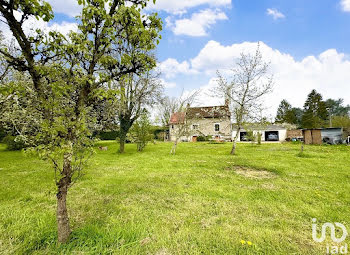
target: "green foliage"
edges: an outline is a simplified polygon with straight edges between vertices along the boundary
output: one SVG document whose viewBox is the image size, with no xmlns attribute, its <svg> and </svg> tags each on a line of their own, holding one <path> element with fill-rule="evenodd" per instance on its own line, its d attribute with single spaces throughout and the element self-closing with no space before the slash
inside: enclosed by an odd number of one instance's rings
<svg viewBox="0 0 350 255">
<path fill-rule="evenodd" d="M 143 112 L 140 117 L 139 120 L 136 121 L 131 129 L 130 136 L 132 141 L 137 144 L 137 152 L 138 150 L 140 152 L 144 150 L 146 146 L 154 137 L 151 131 L 152 126 L 147 112 Z"/>
<path fill-rule="evenodd" d="M 263 133 L 259 132 L 257 134 L 257 144 L 260 145 L 261 145 L 262 139 L 262 134 Z"/>
<path fill-rule="evenodd" d="M 198 143 L 199 142 L 209 141 L 209 137 L 207 136 L 198 136 L 197 139 Z"/>
<path fill-rule="evenodd" d="M 333 117 L 332 118 L 332 122 L 334 127 L 344 127 L 342 128 L 350 129 L 350 117 L 348 116 L 335 116 Z"/>
<path fill-rule="evenodd" d="M 326 126 L 326 122 L 328 118 L 328 114 L 326 106 L 326 104 L 323 100 L 322 95 L 315 90 L 311 90 L 313 91 L 309 94 L 307 99 L 304 105 L 304 113 L 302 117 L 302 126 L 305 128 L 320 128 Z"/>
<path fill-rule="evenodd" d="M 155 139 L 160 141 L 164 141 L 164 137 L 167 133 L 169 129 L 167 128 L 169 127 L 162 127 L 156 126 L 152 126 L 151 129 L 152 134 L 153 132 L 154 138 Z"/>
<path fill-rule="evenodd" d="M 161 38 L 159 33 L 162 28 L 161 20 L 156 14 L 144 15 L 140 10 L 145 7 L 148 1 L 144 0 L 118 1 L 109 1 L 109 7 L 105 8 L 108 1 L 104 0 L 80 1 L 82 5 L 82 11 L 78 18 L 78 30 L 65 36 L 57 32 L 50 32 L 46 35 L 43 31 L 37 30 L 29 37 L 22 33 L 21 23 L 16 23 L 12 12 L 19 12 L 24 20 L 32 17 L 48 21 L 53 18 L 53 13 L 49 4 L 40 0 L 26 1 L 20 1 L 16 0 L 10 3 L 4 2 L 0 3 L 0 11 L 10 26 L 20 46 L 20 51 L 13 54 L 2 44 L 0 51 L 7 61 L 18 70 L 28 70 L 31 80 L 21 73 L 21 78 L 27 81 L 18 83 L 19 79 L 15 77 L 14 82 L 6 84 L 6 89 L 2 96 L 10 99 L 8 104 L 7 119 L 11 117 L 20 123 L 13 125 L 30 142 L 41 157 L 52 161 L 56 170 L 62 168 L 64 155 L 71 155 L 73 163 L 80 167 L 84 157 L 92 154 L 92 131 L 98 129 L 97 120 L 100 113 L 94 106 L 104 99 L 112 97 L 116 92 L 108 89 L 113 81 L 130 74 L 140 75 L 157 66 L 153 51 Z M 30 130 L 28 127 L 35 127 Z"/>
<path fill-rule="evenodd" d="M 325 101 L 323 101 L 321 94 L 317 93 L 314 89 L 308 96 L 304 106 L 304 110 L 297 108 L 291 106 L 286 100 L 282 100 L 279 106 L 276 117 L 275 119 L 277 123 L 287 123 L 297 125 L 297 127 L 306 128 L 316 128 L 328 126 L 328 122 L 331 115 L 333 126 L 336 127 L 342 127 L 341 123 L 337 123 L 349 115 L 350 109 L 350 105 L 344 105 L 344 100 L 340 98 L 336 100 L 334 99 L 328 99 Z M 336 123 L 333 123 L 333 119 L 336 119 Z"/>
<path fill-rule="evenodd" d="M 11 80 L 5 81 L 2 82 L 0 93 L 0 126 L 9 131 L 13 135 L 20 135 L 26 138 L 28 145 L 33 145 L 34 141 L 30 139 L 36 136 L 40 130 L 40 126 L 42 123 L 42 113 L 39 108 L 40 100 L 38 100 L 36 93 L 33 92 L 32 87 L 32 82 L 28 76 L 19 72 L 13 72 Z"/>
<path fill-rule="evenodd" d="M 246 136 L 246 137 L 248 141 L 255 142 L 256 138 L 256 136 L 255 136 L 253 131 L 247 131 Z"/>
<path fill-rule="evenodd" d="M 329 110 L 329 114 L 330 114 L 333 116 L 348 116 L 350 111 L 350 105 L 348 105 L 344 106 L 344 99 L 340 99 L 342 98 L 336 100 L 332 99 L 328 99 L 325 101 L 327 109 Z"/>
<path fill-rule="evenodd" d="M 14 136 L 8 135 L 2 139 L 2 142 L 6 144 L 7 151 L 8 150 L 13 151 L 17 150 L 21 150 L 27 147 L 24 140 L 23 141 L 23 137 L 19 136 Z"/>
<path fill-rule="evenodd" d="M 0 127 L 0 141 L 6 136 L 6 132 L 4 128 L 2 127 Z"/>
<path fill-rule="evenodd" d="M 291 111 L 292 107 L 285 99 L 283 99 L 280 104 L 278 108 L 276 118 L 276 122 L 281 123 L 287 123 L 287 116 L 290 111 Z"/>
<path fill-rule="evenodd" d="M 287 100 L 283 99 L 280 104 L 278 108 L 276 117 L 275 121 L 278 123 L 283 123 L 294 124 L 299 126 L 301 121 L 302 114 L 302 110 L 298 108 L 293 108 L 289 102 Z"/>
<path fill-rule="evenodd" d="M 107 132 L 99 132 L 97 136 L 100 140 L 116 140 L 119 136 L 119 131 L 109 131 Z"/>
<path fill-rule="evenodd" d="M 142 10 L 147 4 L 147 0 L 112 1 L 102 0 L 78 0 L 82 7 L 82 11 L 78 18 L 78 31 L 72 31 L 66 36 L 58 32 L 52 32 L 46 33 L 38 29 L 29 36 L 24 31 L 23 22 L 30 18 L 42 19 L 46 23 L 54 17 L 51 7 L 47 2 L 38 0 L 11 1 L 0 1 L 0 13 L 3 18 L 2 22 L 8 25 L 19 46 L 13 53 L 1 42 L 0 47 L 0 54 L 6 59 L 7 63 L 23 76 L 30 74 L 30 82 L 20 83 L 19 88 L 13 89 L 11 82 L 6 83 L 7 88 L 1 89 L 0 102 L 9 98 L 16 103 L 14 108 L 11 104 L 6 104 L 10 110 L 7 115 L 19 120 L 22 129 L 18 131 L 17 124 L 12 124 L 18 133 L 33 146 L 30 152 L 36 153 L 43 159 L 48 160 L 53 164 L 57 189 L 58 208 L 57 213 L 58 225 L 58 242 L 63 243 L 67 242 L 70 234 L 68 216 L 66 208 L 66 197 L 68 188 L 74 183 L 76 179 L 82 176 L 81 171 L 86 165 L 86 160 L 92 155 L 94 139 L 91 139 L 93 131 L 99 128 L 98 118 L 99 111 L 94 107 L 102 99 L 110 97 L 109 89 L 113 81 L 117 81 L 128 75 L 142 75 L 157 66 L 153 51 L 161 38 L 159 33 L 162 28 L 161 20 L 154 14 L 142 14 Z M 24 129 L 29 126 L 32 120 L 35 124 L 35 131 Z M 16 85 L 18 79 L 11 79 Z M 27 119 L 27 114 L 34 117 Z"/>
</svg>

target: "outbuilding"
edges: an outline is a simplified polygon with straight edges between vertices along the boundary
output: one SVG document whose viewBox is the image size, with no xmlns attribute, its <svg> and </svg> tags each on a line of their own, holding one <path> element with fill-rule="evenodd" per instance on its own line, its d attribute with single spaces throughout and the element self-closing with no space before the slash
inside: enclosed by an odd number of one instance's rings
<svg viewBox="0 0 350 255">
<path fill-rule="evenodd" d="M 305 144 L 316 144 L 320 145 L 324 143 L 331 144 L 341 144 L 343 141 L 343 129 L 341 128 L 320 128 L 316 129 L 303 129 L 303 136 Z"/>
<path fill-rule="evenodd" d="M 256 137 L 259 132 L 261 135 L 261 140 L 264 142 L 282 142 L 286 140 L 287 136 L 287 130 L 284 126 L 280 125 L 272 125 L 264 126 L 254 125 L 250 125 L 240 130 L 240 133 L 237 141 L 241 141 L 242 142 L 246 141 L 250 141 L 250 137 L 249 133 Z M 233 129 L 232 134 L 233 139 L 237 134 L 237 129 Z"/>
</svg>

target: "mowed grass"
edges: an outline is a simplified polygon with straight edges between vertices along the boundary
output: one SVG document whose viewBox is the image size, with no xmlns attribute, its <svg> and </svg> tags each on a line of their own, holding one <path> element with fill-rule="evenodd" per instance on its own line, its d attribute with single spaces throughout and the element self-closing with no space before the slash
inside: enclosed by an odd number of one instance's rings
<svg viewBox="0 0 350 255">
<path fill-rule="evenodd" d="M 108 146 L 108 151 L 98 151 L 91 160 L 85 176 L 70 189 L 68 201 L 70 218 L 73 232 L 70 241 L 64 245 L 57 245 L 55 210 L 56 206 L 54 176 L 49 164 L 19 152 L 6 152 L 4 146 L 0 146 L 0 253 L 5 254 L 201 254 L 325 254 L 327 243 L 332 243 L 329 239 L 320 245 L 312 240 L 311 230 L 312 218 L 318 218 L 319 226 L 326 222 L 341 222 L 350 229 L 350 146 L 306 146 L 304 157 L 297 156 L 301 146 L 290 144 L 265 144 L 258 146 L 239 144 L 237 157 L 229 155 L 231 144 L 185 143 L 179 144 L 176 156 L 168 155 L 172 144 L 166 143 L 150 144 L 143 153 L 136 153 L 136 145 L 127 145 L 125 155 L 118 155 L 116 142 L 102 142 L 98 146 Z M 273 173 L 269 178 L 251 178 L 237 174 L 234 166 L 248 167 Z M 250 241 L 253 245 L 241 244 L 241 240 Z"/>
</svg>

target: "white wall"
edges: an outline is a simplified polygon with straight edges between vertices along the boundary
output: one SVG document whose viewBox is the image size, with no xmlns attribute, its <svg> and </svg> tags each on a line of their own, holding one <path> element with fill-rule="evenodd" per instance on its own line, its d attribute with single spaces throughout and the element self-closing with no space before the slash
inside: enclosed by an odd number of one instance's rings
<svg viewBox="0 0 350 255">
<path fill-rule="evenodd" d="M 287 136 L 287 130 L 279 130 L 279 140 L 280 142 L 284 142 L 286 140 Z"/>
</svg>

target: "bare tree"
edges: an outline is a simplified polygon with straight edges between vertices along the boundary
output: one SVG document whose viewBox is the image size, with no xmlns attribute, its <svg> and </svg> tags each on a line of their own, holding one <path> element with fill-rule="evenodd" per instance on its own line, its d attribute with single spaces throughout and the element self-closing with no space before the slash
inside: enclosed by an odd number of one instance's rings
<svg viewBox="0 0 350 255">
<path fill-rule="evenodd" d="M 165 96 L 160 100 L 158 108 L 158 117 L 161 123 L 164 127 L 168 126 L 171 115 L 178 109 L 178 99 L 174 97 Z"/>
<path fill-rule="evenodd" d="M 234 123 L 233 128 L 235 127 L 237 132 L 233 140 L 233 144 L 231 152 L 233 156 L 236 152 L 236 144 L 241 130 L 246 122 L 253 122 L 261 112 L 263 108 L 263 104 L 262 100 L 264 96 L 272 91 L 273 83 L 273 76 L 268 74 L 269 68 L 269 63 L 264 62 L 260 49 L 259 43 L 254 55 L 242 53 L 234 69 L 232 70 L 233 74 L 231 81 L 228 81 L 219 71 L 217 72 L 218 78 L 218 84 L 216 91 L 225 96 L 230 100 L 232 114 L 231 118 Z"/>
<path fill-rule="evenodd" d="M 10 69 L 10 65 L 6 60 L 3 55 L 0 55 L 0 82 L 2 82 L 4 80 L 8 73 Z M 0 31 L 0 45 L 4 44 L 3 43 L 3 39 L 4 39 L 2 31 Z M 8 48 L 10 47 L 6 47 Z M 10 49 L 6 49 L 8 50 Z"/>
<path fill-rule="evenodd" d="M 125 143 L 127 135 L 134 122 L 138 119 L 141 113 L 148 107 L 152 107 L 159 99 L 161 95 L 163 90 L 163 86 L 159 80 L 157 75 L 152 74 L 149 72 L 144 75 L 138 76 L 131 74 L 124 77 L 115 84 L 118 92 L 117 95 L 118 102 L 117 109 L 117 114 L 120 126 L 120 153 L 124 153 L 125 147 Z"/>
<path fill-rule="evenodd" d="M 190 135 L 191 129 L 191 125 L 193 122 L 193 116 L 189 116 L 189 110 L 199 92 L 200 91 L 196 91 L 187 96 L 180 96 L 174 103 L 174 107 L 175 105 L 174 111 L 171 115 L 170 122 L 169 120 L 170 128 L 170 134 L 173 139 L 174 143 L 170 152 L 170 154 L 175 155 L 178 143 L 182 137 L 186 137 Z"/>
</svg>

